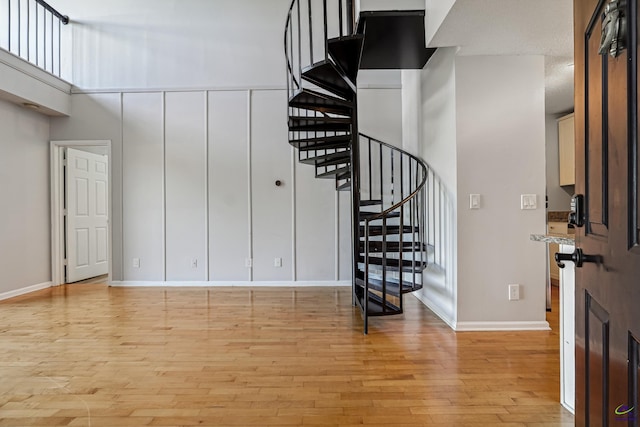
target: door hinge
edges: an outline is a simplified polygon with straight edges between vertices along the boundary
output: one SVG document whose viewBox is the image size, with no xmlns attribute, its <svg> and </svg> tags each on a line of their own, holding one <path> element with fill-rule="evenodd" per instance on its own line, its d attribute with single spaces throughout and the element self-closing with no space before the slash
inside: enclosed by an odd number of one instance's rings
<svg viewBox="0 0 640 427">
<path fill-rule="evenodd" d="M 67 159 L 65 158 L 62 163 L 65 168 L 68 164 L 67 163 Z"/>
<path fill-rule="evenodd" d="M 63 260 L 63 265 L 66 266 L 68 266 L 68 260 L 66 259 Z"/>
<path fill-rule="evenodd" d="M 63 216 L 67 216 L 67 209 L 63 209 L 63 214 L 62 212 Z"/>
</svg>

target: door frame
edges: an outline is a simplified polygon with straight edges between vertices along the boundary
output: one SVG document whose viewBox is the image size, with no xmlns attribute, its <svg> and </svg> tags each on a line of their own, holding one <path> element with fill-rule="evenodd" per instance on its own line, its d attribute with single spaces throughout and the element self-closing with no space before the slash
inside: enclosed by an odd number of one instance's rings
<svg viewBox="0 0 640 427">
<path fill-rule="evenodd" d="M 65 241 L 64 230 L 63 196 L 65 192 L 63 174 L 63 149 L 68 148 L 98 146 L 107 148 L 108 168 L 108 216 L 107 225 L 108 283 L 110 284 L 112 279 L 113 237 L 111 222 L 113 215 L 112 190 L 112 147 L 111 140 L 70 140 L 66 141 L 50 141 L 50 166 L 51 230 L 51 278 L 52 286 L 59 286 L 65 283 L 64 264 Z"/>
</svg>

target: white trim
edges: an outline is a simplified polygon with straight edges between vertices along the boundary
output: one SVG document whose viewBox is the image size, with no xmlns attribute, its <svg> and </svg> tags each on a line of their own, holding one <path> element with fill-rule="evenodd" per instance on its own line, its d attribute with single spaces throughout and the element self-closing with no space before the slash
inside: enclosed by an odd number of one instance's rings
<svg viewBox="0 0 640 427">
<path fill-rule="evenodd" d="M 235 92 L 256 91 L 285 91 L 287 90 L 286 86 L 257 86 L 253 87 L 245 86 L 230 86 L 228 87 L 186 87 L 182 88 L 178 87 L 158 88 L 159 87 L 143 88 L 105 88 L 85 89 L 76 87 L 72 87 L 71 94 L 103 94 L 124 92 L 127 93 L 143 93 L 166 92 L 170 93 L 179 92 L 227 92 L 231 91 Z"/>
<path fill-rule="evenodd" d="M 450 327 L 451 329 L 456 330 L 456 324 L 455 320 L 451 319 L 441 308 L 435 305 L 430 301 L 420 292 L 415 292 L 411 294 L 421 302 L 431 311 Z"/>
<path fill-rule="evenodd" d="M 291 156 L 291 172 L 292 216 L 291 225 L 292 237 L 291 241 L 292 245 L 292 249 L 291 276 L 293 281 L 297 281 L 297 272 L 298 268 L 297 263 L 297 214 L 296 175 L 297 165 L 296 150 L 292 145 L 290 148 Z M 287 132 L 287 137 L 288 139 L 291 133 Z"/>
<path fill-rule="evenodd" d="M 205 234 L 205 249 L 204 259 L 205 271 L 205 278 L 207 281 L 211 280 L 210 271 L 210 205 L 209 182 L 210 178 L 209 151 L 210 138 L 209 119 L 210 110 L 209 105 L 209 92 L 205 91 L 204 94 L 204 170 L 205 180 L 204 184 L 205 216 Z"/>
<path fill-rule="evenodd" d="M 454 329 L 456 332 L 469 331 L 525 331 L 529 330 L 534 331 L 546 331 L 551 330 L 547 321 L 466 321 L 464 322 L 457 322 Z"/>
<path fill-rule="evenodd" d="M 0 301 L 12 298 L 33 292 L 45 289 L 52 287 L 52 282 L 49 281 L 15 290 L 2 293 L 0 293 Z"/>
<path fill-rule="evenodd" d="M 166 199 L 167 191 L 166 166 L 166 92 L 162 91 L 161 94 L 161 105 L 162 115 L 161 119 L 162 133 L 162 191 L 161 197 L 162 209 L 161 215 L 162 227 L 162 276 L 163 280 L 167 280 L 167 223 L 166 219 L 167 215 L 167 203 Z"/>
<path fill-rule="evenodd" d="M 124 192 L 125 174 L 124 170 L 125 166 L 125 157 L 124 153 L 125 149 L 124 139 L 124 127 L 125 123 L 124 114 L 124 93 L 121 92 L 119 97 L 120 107 L 120 116 L 119 120 L 120 126 L 120 179 L 120 186 L 119 190 L 120 198 L 120 234 L 119 238 L 121 259 L 120 276 L 124 278 L 126 266 L 125 259 L 125 204 Z M 113 162 L 111 156 L 109 156 L 109 168 L 112 168 Z M 111 195 L 113 194 L 110 190 L 109 201 L 110 207 L 113 202 Z M 110 189 L 113 183 L 109 179 L 109 187 Z M 109 222 L 112 223 L 112 217 L 109 217 Z M 108 261 L 111 262 L 111 256 Z"/>
<path fill-rule="evenodd" d="M 248 257 L 251 261 L 251 266 L 248 270 L 248 280 L 253 281 L 253 267 L 254 263 L 253 256 L 253 214 L 252 191 L 252 112 L 252 91 L 250 88 L 247 92 L 247 175 L 247 179 L 248 221 Z"/>
<path fill-rule="evenodd" d="M 226 87 L 222 86 L 218 87 L 186 87 L 182 88 L 178 87 L 160 88 L 156 87 L 144 88 L 80 88 L 73 86 L 70 91 L 71 94 L 98 94 L 119 93 L 123 92 L 128 93 L 178 92 L 200 92 L 204 91 L 213 92 L 221 92 L 234 91 L 238 92 L 251 91 L 286 91 L 288 87 L 279 85 L 265 86 L 230 86 Z M 401 89 L 402 85 L 398 83 L 385 84 L 375 83 L 365 84 L 358 85 L 358 89 Z"/>
<path fill-rule="evenodd" d="M 335 190 L 334 200 L 335 204 L 334 206 L 335 210 L 334 225 L 335 228 L 334 233 L 334 267 L 335 269 L 334 274 L 335 280 L 339 280 L 340 274 L 340 213 L 339 202 L 340 192 Z"/>
<path fill-rule="evenodd" d="M 63 207 L 60 202 L 64 191 L 62 187 L 63 183 L 62 174 L 62 149 L 69 147 L 106 146 L 109 161 L 108 176 L 109 208 L 108 227 L 108 273 L 109 281 L 112 277 L 113 251 L 113 184 L 113 174 L 112 145 L 111 140 L 60 140 L 58 141 L 50 141 L 50 173 L 51 193 L 50 197 L 51 219 L 51 286 L 58 286 L 65 283 L 63 264 L 64 260 L 64 244 Z"/>
<path fill-rule="evenodd" d="M 109 283 L 112 287 L 344 287 L 351 286 L 351 281 L 114 281 Z"/>
</svg>

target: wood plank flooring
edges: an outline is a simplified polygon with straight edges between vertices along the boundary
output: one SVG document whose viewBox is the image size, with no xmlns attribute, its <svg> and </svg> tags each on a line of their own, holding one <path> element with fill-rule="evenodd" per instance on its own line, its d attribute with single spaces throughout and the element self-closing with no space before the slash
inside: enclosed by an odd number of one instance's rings
<svg viewBox="0 0 640 427">
<path fill-rule="evenodd" d="M 557 302 L 550 316 L 553 332 L 454 333 L 415 298 L 407 297 L 405 315 L 371 319 L 369 336 L 362 335 L 360 314 L 351 307 L 350 288 L 110 288 L 104 285 L 75 284 L 49 289 L 0 303 L 0 426 L 419 426 L 573 426 L 573 416 L 559 405 L 559 348 Z"/>
</svg>

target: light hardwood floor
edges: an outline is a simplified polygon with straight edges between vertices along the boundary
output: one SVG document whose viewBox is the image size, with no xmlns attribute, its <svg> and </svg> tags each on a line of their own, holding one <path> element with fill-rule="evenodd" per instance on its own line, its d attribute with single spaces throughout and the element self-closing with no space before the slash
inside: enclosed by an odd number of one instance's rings
<svg viewBox="0 0 640 427">
<path fill-rule="evenodd" d="M 287 426 L 304 425 L 335 426 L 573 426 L 573 416 L 559 405 L 559 355 L 557 301 L 550 317 L 553 332 L 455 333 L 413 297 L 408 297 L 404 316 L 371 319 L 369 336 L 362 335 L 360 314 L 351 307 L 350 288 L 110 288 L 104 285 L 79 284 L 49 289 L 0 303 L 0 426 Z"/>
</svg>

